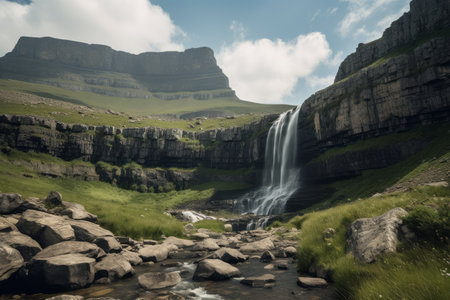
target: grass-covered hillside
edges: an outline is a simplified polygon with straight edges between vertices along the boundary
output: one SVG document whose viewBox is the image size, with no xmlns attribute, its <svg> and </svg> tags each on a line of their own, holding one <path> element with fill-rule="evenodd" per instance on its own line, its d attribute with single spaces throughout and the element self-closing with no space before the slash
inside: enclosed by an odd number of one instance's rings
<svg viewBox="0 0 450 300">
<path fill-rule="evenodd" d="M 70 90 L 48 85 L 32 83 L 14 80 L 1 80 L 0 81 L 0 91 L 13 91 L 42 97 L 104 110 L 110 110 L 140 117 L 152 115 L 177 115 L 202 111 L 221 112 L 227 115 L 237 115 L 251 113 L 259 114 L 262 113 L 280 113 L 293 107 L 286 105 L 273 105 L 261 104 L 239 100 L 237 97 L 220 97 L 203 100 L 197 100 L 192 97 L 193 92 L 163 93 L 158 93 L 158 97 L 150 93 L 141 98 L 123 98 L 104 95 L 88 92 Z M 209 94 L 213 92 L 220 95 L 220 90 L 204 92 Z M 175 98 L 175 100 L 165 100 L 160 98 Z M 20 111 L 20 107 L 16 107 L 16 111 Z M 178 96 L 184 96 L 180 99 L 176 99 Z M 2 113 L 6 108 L 1 107 Z M 179 125 L 174 123 L 173 128 Z"/>
</svg>

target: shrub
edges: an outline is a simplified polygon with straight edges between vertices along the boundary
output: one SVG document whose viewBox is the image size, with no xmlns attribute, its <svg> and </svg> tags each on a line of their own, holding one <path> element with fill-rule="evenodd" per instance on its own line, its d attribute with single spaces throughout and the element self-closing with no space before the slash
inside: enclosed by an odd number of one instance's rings
<svg viewBox="0 0 450 300">
<path fill-rule="evenodd" d="M 142 193 L 144 193 L 148 191 L 147 186 L 143 184 L 140 184 L 138 188 L 138 191 Z"/>
<path fill-rule="evenodd" d="M 167 192 L 165 193 L 175 190 L 175 187 L 174 183 L 170 182 L 167 183 L 162 186 L 162 190 L 160 191 L 165 192 Z"/>
</svg>

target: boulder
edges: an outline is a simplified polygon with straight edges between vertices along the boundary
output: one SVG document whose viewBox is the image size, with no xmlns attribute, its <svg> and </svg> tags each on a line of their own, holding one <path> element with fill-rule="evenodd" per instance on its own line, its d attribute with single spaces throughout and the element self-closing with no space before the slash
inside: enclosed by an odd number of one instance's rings
<svg viewBox="0 0 450 300">
<path fill-rule="evenodd" d="M 41 246 L 34 240 L 30 237 L 21 233 L 18 231 L 12 231 L 8 232 L 0 232 L 0 241 L 6 244 L 19 251 L 25 261 L 27 261 L 35 255 L 42 250 Z"/>
<path fill-rule="evenodd" d="M 272 262 L 275 258 L 275 256 L 269 251 L 267 250 L 261 255 L 260 260 L 261 262 L 266 263 Z"/>
<path fill-rule="evenodd" d="M 399 228 L 402 223 L 402 217 L 406 216 L 407 212 L 401 208 L 395 208 L 381 215 L 373 218 L 368 218 L 358 219 L 351 224 L 347 232 L 347 251 L 350 251 L 355 257 L 364 263 L 370 263 L 376 260 L 376 257 L 384 253 L 395 252 L 398 241 L 398 234 Z"/>
<path fill-rule="evenodd" d="M 57 295 L 59 296 L 49 297 L 51 298 L 46 298 L 46 300 L 82 300 L 86 299 L 82 296 L 76 295 Z"/>
<path fill-rule="evenodd" d="M 242 262 L 248 259 L 248 256 L 247 256 L 243 254 L 239 251 L 235 249 L 227 248 L 224 247 L 215 251 L 210 257 L 210 258 L 219 259 L 227 263 L 231 264 L 235 264 L 237 263 Z"/>
<path fill-rule="evenodd" d="M 78 255 L 96 259 L 106 256 L 105 255 L 104 251 L 97 246 L 93 244 L 87 242 L 75 241 L 67 241 L 52 245 L 44 249 L 35 256 L 34 255 L 33 260 L 40 260 L 52 257 L 64 255 L 69 254 L 78 254 Z"/>
<path fill-rule="evenodd" d="M 74 230 L 72 228 L 63 217 L 57 216 L 43 212 L 34 210 L 28 210 L 23 213 L 21 218 L 17 224 L 18 229 L 23 233 L 30 236 L 34 239 L 37 240 L 42 247 L 46 247 L 63 241 L 74 240 L 75 236 Z"/>
<path fill-rule="evenodd" d="M 104 237 L 99 237 L 94 240 L 93 239 L 93 243 L 100 247 L 102 249 L 107 253 L 118 253 L 122 251 L 122 248 L 120 244 L 115 238 L 114 236 L 102 236 Z"/>
<path fill-rule="evenodd" d="M 185 233 L 189 234 L 190 233 L 194 232 L 196 230 L 193 224 L 191 223 L 189 223 L 185 225 L 184 228 Z"/>
<path fill-rule="evenodd" d="M 206 234 L 202 233 L 195 233 L 190 236 L 197 240 L 203 240 L 208 238 L 210 237 Z"/>
<path fill-rule="evenodd" d="M 195 243 L 192 240 L 182 239 L 172 236 L 169 237 L 163 241 L 162 245 L 174 245 L 178 247 L 176 248 L 185 248 L 194 246 Z"/>
<path fill-rule="evenodd" d="M 67 221 L 73 229 L 75 233 L 76 240 L 80 241 L 93 242 L 96 238 L 100 237 L 111 236 L 115 236 L 110 231 L 103 228 L 97 224 L 90 222 L 82 220 L 67 220 Z"/>
<path fill-rule="evenodd" d="M 240 281 L 240 283 L 254 287 L 264 287 L 266 284 L 275 282 L 275 276 L 272 274 L 265 274 L 260 276 L 254 277 L 248 277 Z"/>
<path fill-rule="evenodd" d="M 121 236 L 115 236 L 116 240 L 121 244 L 132 246 L 136 245 L 137 243 L 137 242 L 129 237 Z"/>
<path fill-rule="evenodd" d="M 146 246 L 140 249 L 138 253 L 144 262 L 150 261 L 154 262 L 158 262 L 167 259 L 169 252 L 168 248 L 164 245 L 149 245 L 151 246 Z"/>
<path fill-rule="evenodd" d="M 289 265 L 289 260 L 285 259 L 283 260 L 278 260 L 276 261 L 276 265 L 279 270 L 287 270 Z"/>
<path fill-rule="evenodd" d="M 129 261 L 131 265 L 136 266 L 136 265 L 140 265 L 143 261 L 141 257 L 140 257 L 138 253 L 133 252 L 126 250 L 125 250 L 121 252 L 121 255 Z"/>
<path fill-rule="evenodd" d="M 33 259 L 33 263 L 29 267 L 29 277 L 38 282 L 48 287 L 60 289 L 72 289 L 85 287 L 92 283 L 94 279 L 94 271 L 95 259 L 78 254 L 67 254 L 46 258 Z"/>
<path fill-rule="evenodd" d="M 297 284 L 302 287 L 309 288 L 319 288 L 326 287 L 328 284 L 326 280 L 322 278 L 308 277 L 298 277 Z"/>
<path fill-rule="evenodd" d="M 193 248 L 194 250 L 199 251 L 214 251 L 219 249 L 220 248 L 217 244 L 215 240 L 210 238 L 208 238 L 204 240 L 197 243 Z"/>
<path fill-rule="evenodd" d="M 146 245 L 156 245 L 159 243 L 155 240 L 151 240 L 148 239 L 144 240 L 143 239 L 143 244 Z"/>
<path fill-rule="evenodd" d="M 12 194 L 6 194 L 2 193 L 1 195 L 0 193 L 0 214 L 8 214 L 14 212 L 21 204 L 23 202 L 22 197 L 20 194 L 16 194 L 10 193 Z"/>
<path fill-rule="evenodd" d="M 21 211 L 25 211 L 28 209 L 36 210 L 39 211 L 48 212 L 48 211 L 45 206 L 44 202 L 40 199 L 38 198 L 32 197 L 24 200 L 21 204 L 18 210 Z"/>
<path fill-rule="evenodd" d="M 230 224 L 225 224 L 224 227 L 225 231 L 228 232 L 232 232 L 232 225 Z"/>
<path fill-rule="evenodd" d="M 110 282 L 120 278 L 132 276 L 135 272 L 128 260 L 120 254 L 110 254 L 100 259 L 102 260 L 95 264 L 95 280 L 104 278 L 108 282 Z"/>
<path fill-rule="evenodd" d="M 19 269 L 23 266 L 24 260 L 19 251 L 15 249 L 4 243 L 0 242 L 0 282 L 6 280 Z"/>
<path fill-rule="evenodd" d="M 159 289 L 170 287 L 175 285 L 181 281 L 181 277 L 179 272 L 171 272 L 167 273 L 161 272 L 154 272 L 150 273 L 144 273 L 138 277 L 138 282 L 141 287 L 146 290 L 150 290 Z"/>
<path fill-rule="evenodd" d="M 62 196 L 59 192 L 55 191 L 51 191 L 45 200 L 45 203 L 50 206 L 55 207 L 53 206 L 58 206 L 62 205 Z"/>
<path fill-rule="evenodd" d="M 263 252 L 267 250 L 271 250 L 275 248 L 274 244 L 270 238 L 264 238 L 264 239 L 257 241 L 249 243 L 244 244 L 240 247 L 240 251 L 243 252 Z"/>
<path fill-rule="evenodd" d="M 97 216 L 86 211 L 83 205 L 77 203 L 65 202 L 67 201 L 62 201 L 64 208 L 60 213 L 63 215 L 66 215 L 73 219 L 78 220 L 83 220 L 93 222 L 97 222 Z"/>
<path fill-rule="evenodd" d="M 297 252 L 296 248 L 292 246 L 289 246 L 284 248 L 284 253 L 285 251 L 287 257 L 295 257 Z"/>
<path fill-rule="evenodd" d="M 234 277 L 240 276 L 240 271 L 235 267 L 221 260 L 217 259 L 206 259 L 199 262 L 193 276 L 193 280 L 211 280 L 215 281 L 224 280 Z"/>
<path fill-rule="evenodd" d="M 8 219 L 1 216 L 0 217 L 0 233 L 2 233 L 14 231 L 18 230 L 16 226 L 10 222 L 9 223 Z"/>
</svg>

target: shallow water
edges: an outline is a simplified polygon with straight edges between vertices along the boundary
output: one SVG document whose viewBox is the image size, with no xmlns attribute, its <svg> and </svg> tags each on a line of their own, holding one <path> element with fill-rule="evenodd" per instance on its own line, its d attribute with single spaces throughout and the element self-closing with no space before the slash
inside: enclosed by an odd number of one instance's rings
<svg viewBox="0 0 450 300">
<path fill-rule="evenodd" d="M 87 288 L 62 293 L 52 294 L 8 295 L 0 295 L 0 300 L 12 299 L 35 300 L 43 300 L 49 297 L 62 294 L 81 295 L 86 298 L 93 297 L 112 297 L 125 300 L 133 300 L 139 297 L 150 297 L 155 296 L 160 293 L 171 292 L 184 296 L 188 299 L 196 299 L 200 300 L 215 299 L 247 299 L 250 297 L 257 299 L 320 299 L 324 300 L 335 299 L 332 287 L 316 289 L 307 289 L 299 287 L 296 283 L 298 275 L 296 271 L 295 264 L 290 264 L 288 270 L 265 270 L 264 268 L 267 264 L 262 263 L 255 259 L 251 259 L 246 262 L 236 265 L 242 273 L 242 277 L 257 276 L 269 273 L 275 275 L 275 285 L 271 288 L 255 288 L 241 284 L 239 279 L 233 279 L 217 282 L 210 281 L 196 282 L 192 281 L 192 277 L 196 266 L 190 262 L 184 262 L 182 266 L 178 267 L 165 268 L 159 263 L 148 266 L 135 266 L 136 275 L 126 279 L 119 280 L 109 284 L 94 284 Z M 168 289 L 151 292 L 145 291 L 139 287 L 137 279 L 139 275 L 148 272 L 159 272 L 162 271 L 182 271 L 182 275 L 183 281 L 174 287 Z M 162 262 L 164 263 L 180 261 L 171 259 Z"/>
</svg>

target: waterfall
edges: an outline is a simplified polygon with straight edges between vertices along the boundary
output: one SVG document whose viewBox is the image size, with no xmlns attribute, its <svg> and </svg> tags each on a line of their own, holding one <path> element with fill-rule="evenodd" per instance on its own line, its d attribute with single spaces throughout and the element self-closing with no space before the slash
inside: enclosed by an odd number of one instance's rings
<svg viewBox="0 0 450 300">
<path fill-rule="evenodd" d="M 266 141 L 265 158 L 265 162 L 262 186 L 258 189 L 245 195 L 238 201 L 239 213 L 252 213 L 258 215 L 265 215 L 278 214 L 284 212 L 284 208 L 287 201 L 290 197 L 299 187 L 299 181 L 300 171 L 297 162 L 297 132 L 299 108 L 295 108 L 280 115 L 269 130 Z"/>
</svg>

